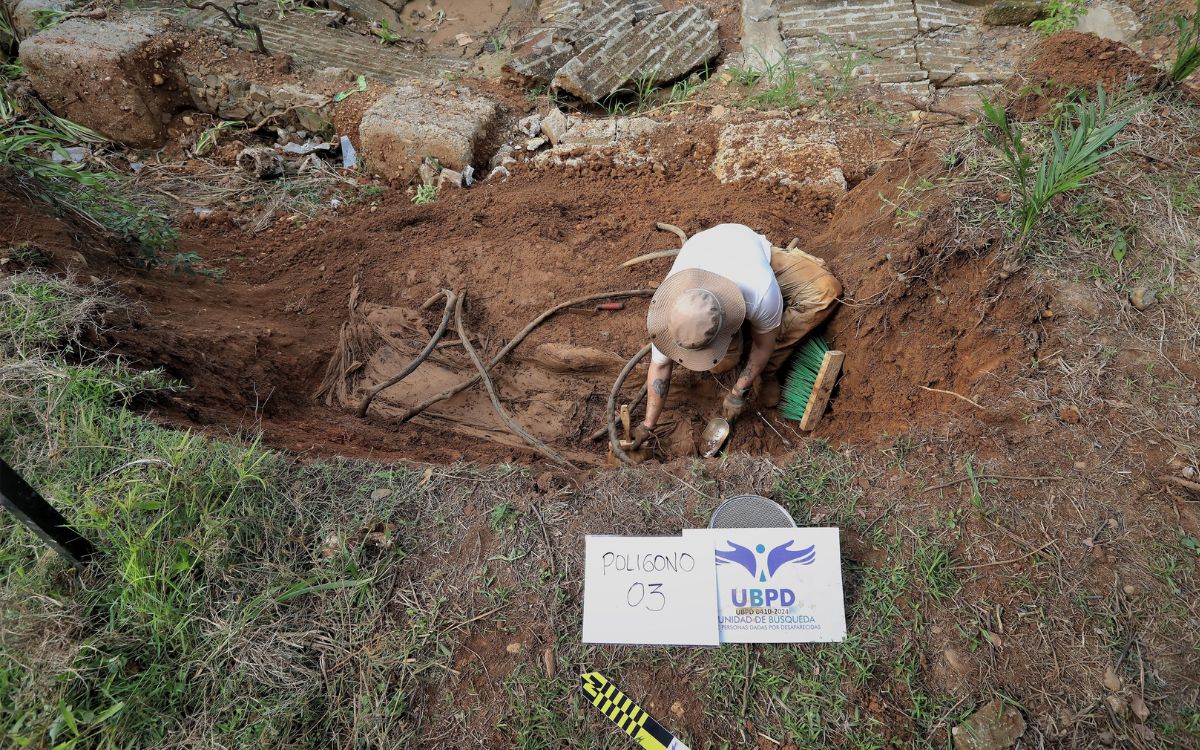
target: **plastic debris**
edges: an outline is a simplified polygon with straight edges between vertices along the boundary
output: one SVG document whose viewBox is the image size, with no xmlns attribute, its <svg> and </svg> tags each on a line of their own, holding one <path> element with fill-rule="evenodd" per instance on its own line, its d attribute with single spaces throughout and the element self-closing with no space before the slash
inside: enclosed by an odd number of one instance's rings
<svg viewBox="0 0 1200 750">
<path fill-rule="evenodd" d="M 352 169 L 357 165 L 358 161 L 357 153 L 348 136 L 344 135 L 339 137 L 342 156 L 342 167 L 345 169 Z"/>
</svg>

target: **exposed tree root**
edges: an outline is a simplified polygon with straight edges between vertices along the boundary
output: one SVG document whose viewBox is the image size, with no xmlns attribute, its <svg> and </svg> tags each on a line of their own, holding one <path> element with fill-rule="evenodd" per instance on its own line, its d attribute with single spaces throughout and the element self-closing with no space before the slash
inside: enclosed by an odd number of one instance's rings
<svg viewBox="0 0 1200 750">
<path fill-rule="evenodd" d="M 614 455 L 624 463 L 634 465 L 633 461 L 621 447 L 617 432 L 615 418 L 617 397 L 626 379 L 640 361 L 650 353 L 651 345 L 647 343 L 625 366 L 617 377 L 607 403 L 608 429 L 610 446 Z"/>
<path fill-rule="evenodd" d="M 551 316 L 564 309 L 592 301 L 604 299 L 638 297 L 650 297 L 654 294 L 654 289 L 629 290 L 594 294 L 569 300 L 547 310 L 532 321 L 513 338 L 487 365 L 483 372 L 490 371 L 538 326 Z M 479 382 L 481 376 L 477 375 L 449 389 L 433 396 L 404 413 L 400 418 L 400 422 L 406 422 L 435 404 L 452 397 Z"/>
<path fill-rule="evenodd" d="M 479 374 L 477 379 L 481 379 L 497 414 L 509 429 L 540 453 L 556 463 L 574 469 L 573 465 L 553 451 L 542 442 L 528 433 L 515 422 L 502 406 L 499 396 L 486 368 L 471 343 L 463 322 L 463 306 L 466 295 L 465 291 L 455 300 L 455 325 L 463 347 Z M 448 300 L 456 296 L 450 293 Z"/>
<path fill-rule="evenodd" d="M 398 383 L 414 371 L 430 354 L 437 345 L 447 329 L 451 315 L 455 308 L 458 297 L 452 290 L 444 290 L 432 298 L 431 302 L 442 296 L 446 299 L 443 315 L 439 326 L 423 350 L 407 365 L 396 375 L 371 389 L 360 402 L 357 409 L 357 416 L 365 417 L 371 401 L 382 391 Z M 431 304 L 427 302 L 421 309 L 427 309 Z"/>
</svg>

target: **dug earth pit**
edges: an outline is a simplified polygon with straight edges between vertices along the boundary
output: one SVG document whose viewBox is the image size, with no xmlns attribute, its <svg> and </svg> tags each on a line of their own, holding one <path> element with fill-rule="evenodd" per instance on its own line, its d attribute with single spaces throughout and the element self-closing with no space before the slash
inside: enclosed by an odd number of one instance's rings
<svg viewBox="0 0 1200 750">
<path fill-rule="evenodd" d="M 372 172 L 389 181 L 408 182 L 417 177 L 422 163 L 429 157 L 446 168 L 461 171 L 490 155 L 486 148 L 496 137 L 500 122 L 500 111 L 496 103 L 465 88 L 442 85 L 429 86 L 409 84 L 396 87 L 379 98 L 363 115 L 359 128 L 362 157 Z"/>
<path fill-rule="evenodd" d="M 20 44 L 20 59 L 35 90 L 55 113 L 92 129 L 109 139 L 137 147 L 153 147 L 161 144 L 167 136 L 166 124 L 172 115 L 190 104 L 190 96 L 171 71 L 170 44 L 164 44 L 162 23 L 148 17 L 129 17 L 121 20 L 90 21 L 71 19 L 26 39 Z"/>
</svg>

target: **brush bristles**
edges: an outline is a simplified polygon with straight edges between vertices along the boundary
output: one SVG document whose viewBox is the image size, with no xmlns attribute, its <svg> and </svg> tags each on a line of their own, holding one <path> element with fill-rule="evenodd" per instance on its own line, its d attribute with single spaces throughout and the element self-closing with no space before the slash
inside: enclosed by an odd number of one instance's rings
<svg viewBox="0 0 1200 750">
<path fill-rule="evenodd" d="M 796 421 L 801 420 L 816 384 L 816 379 L 821 367 L 825 353 L 829 351 L 828 345 L 821 337 L 813 335 L 807 338 L 797 349 L 791 358 L 791 368 L 781 392 L 779 411 L 785 418 Z"/>
</svg>

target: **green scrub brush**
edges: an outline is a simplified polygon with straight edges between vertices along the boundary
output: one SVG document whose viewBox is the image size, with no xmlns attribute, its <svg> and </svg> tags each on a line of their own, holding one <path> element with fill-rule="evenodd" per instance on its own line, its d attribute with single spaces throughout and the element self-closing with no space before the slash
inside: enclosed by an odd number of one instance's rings
<svg viewBox="0 0 1200 750">
<path fill-rule="evenodd" d="M 792 356 L 789 372 L 782 390 L 779 411 L 785 418 L 800 422 L 801 430 L 811 430 L 816 426 L 824 412 L 844 358 L 844 352 L 829 349 L 828 345 L 821 336 L 811 335 L 803 341 Z"/>
</svg>

